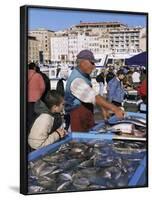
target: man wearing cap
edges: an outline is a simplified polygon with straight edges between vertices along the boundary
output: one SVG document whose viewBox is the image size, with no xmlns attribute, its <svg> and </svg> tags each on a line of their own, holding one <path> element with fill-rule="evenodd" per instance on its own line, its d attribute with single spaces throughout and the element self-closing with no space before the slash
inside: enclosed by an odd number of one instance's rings
<svg viewBox="0 0 152 200">
<path fill-rule="evenodd" d="M 123 114 L 124 114 L 122 110 L 116 106 L 108 102 L 101 96 L 96 94 L 92 87 L 90 73 L 91 75 L 91 73 L 95 67 L 95 62 L 97 62 L 92 52 L 88 50 L 82 50 L 77 56 L 77 66 L 72 72 L 67 81 L 65 95 L 65 110 L 70 113 L 71 125 L 71 130 L 80 132 L 87 131 L 94 126 L 94 119 L 93 108 L 95 104 L 96 104 L 102 108 L 113 111 L 119 119 L 123 118 Z"/>
</svg>

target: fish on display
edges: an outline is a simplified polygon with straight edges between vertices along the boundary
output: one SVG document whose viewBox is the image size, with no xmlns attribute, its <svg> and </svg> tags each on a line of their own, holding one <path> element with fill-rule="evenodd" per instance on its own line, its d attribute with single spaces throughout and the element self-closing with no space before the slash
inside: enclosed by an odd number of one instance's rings
<svg viewBox="0 0 152 200">
<path fill-rule="evenodd" d="M 133 132 L 136 137 L 145 137 L 146 136 L 146 132 L 135 129 L 134 128 L 134 132 Z"/>
<path fill-rule="evenodd" d="M 89 190 L 111 188 L 116 188 L 127 187 L 130 178 L 133 174 L 144 156 L 146 151 L 146 144 L 141 142 L 134 142 L 112 141 L 88 140 L 90 141 L 74 141 L 70 142 L 65 145 L 61 145 L 59 149 L 55 152 L 44 156 L 34 161 L 30 161 L 28 165 L 28 189 L 29 193 L 40 193 L 74 191 Z"/>
<path fill-rule="evenodd" d="M 111 131 L 112 131 L 116 132 L 114 131 L 119 132 L 121 133 L 122 132 L 129 134 L 133 134 L 134 126 L 133 124 L 124 122 L 120 122 L 122 123 L 118 123 L 116 124 L 111 127 Z"/>
<path fill-rule="evenodd" d="M 48 190 L 48 189 L 52 188 L 52 190 L 56 188 L 56 184 L 55 177 L 54 178 L 50 178 L 50 177 L 45 176 L 40 178 L 37 180 L 37 183 L 42 187 Z"/>
<path fill-rule="evenodd" d="M 146 119 L 141 117 L 140 117 L 129 116 L 125 118 L 127 119 L 141 123 L 145 125 L 146 125 Z"/>
<path fill-rule="evenodd" d="M 59 192 L 60 191 L 65 191 L 68 187 L 69 186 L 71 185 L 71 181 L 67 181 L 63 183 L 57 187 L 57 191 Z"/>
<path fill-rule="evenodd" d="M 74 179 L 73 184 L 77 189 L 82 190 L 87 188 L 90 184 L 90 182 L 88 178 L 84 177 L 79 177 L 81 178 Z"/>
<path fill-rule="evenodd" d="M 114 132 L 112 133 L 121 134 L 119 135 L 123 134 L 134 135 L 136 137 L 145 137 L 146 135 L 146 124 L 135 121 L 127 120 L 123 120 L 121 121 L 117 121 L 117 123 L 113 124 L 107 128 L 106 129 L 102 128 L 99 131 L 99 133 L 107 133 L 107 131 Z"/>
<path fill-rule="evenodd" d="M 28 187 L 28 191 L 29 195 L 31 193 L 39 193 L 45 191 L 45 188 L 41 187 L 42 186 L 38 186 L 34 185 L 36 186 L 32 185 Z"/>
<path fill-rule="evenodd" d="M 129 116 L 124 117 L 124 119 L 120 120 L 114 116 L 110 118 L 106 123 L 106 124 L 111 125 L 116 124 L 122 122 L 127 122 L 137 125 L 141 126 L 146 127 L 146 119 L 141 117 Z"/>
</svg>

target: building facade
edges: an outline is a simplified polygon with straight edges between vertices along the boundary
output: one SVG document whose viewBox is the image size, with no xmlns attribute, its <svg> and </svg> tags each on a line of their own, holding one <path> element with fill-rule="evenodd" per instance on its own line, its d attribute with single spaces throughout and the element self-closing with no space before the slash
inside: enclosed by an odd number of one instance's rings
<svg viewBox="0 0 152 200">
<path fill-rule="evenodd" d="M 140 34 L 140 49 L 142 49 L 144 51 L 148 50 L 147 49 L 147 41 L 146 43 L 147 39 L 146 41 L 147 37 L 146 28 L 142 28 Z"/>
<path fill-rule="evenodd" d="M 28 63 L 33 62 L 39 62 L 39 51 L 38 47 L 39 45 L 39 41 L 35 38 L 37 37 L 28 36 Z"/>
<path fill-rule="evenodd" d="M 123 59 L 128 58 L 134 55 L 146 50 L 146 29 L 141 27 L 128 27 L 128 25 L 117 22 L 81 22 L 78 24 L 73 26 L 68 29 L 61 31 L 56 32 L 50 31 L 43 29 L 39 29 L 34 31 L 30 31 L 29 34 L 35 37 L 39 42 L 39 48 L 38 46 L 39 54 L 39 58 L 40 62 L 44 63 L 48 63 L 50 61 L 57 64 L 61 63 L 74 64 L 76 59 L 76 55 L 83 49 L 89 49 L 94 53 L 96 58 L 101 59 L 100 65 L 104 65 L 107 61 L 106 62 L 106 58 L 117 59 Z"/>
<path fill-rule="evenodd" d="M 51 47 L 52 55 L 51 57 L 54 62 L 61 60 L 62 54 L 66 56 L 65 62 L 69 63 L 73 63 L 76 59 L 76 55 L 83 49 L 89 49 L 95 54 L 96 58 L 103 60 L 102 65 L 105 64 L 107 55 L 112 59 L 125 58 L 139 53 L 145 50 L 144 41 L 146 41 L 146 37 L 143 37 L 143 33 L 140 32 L 144 32 L 141 27 L 128 27 L 127 25 L 117 22 L 111 22 L 89 23 L 85 23 L 81 22 L 81 23 L 61 32 L 60 30 L 60 34 L 56 33 L 51 39 L 52 46 Z"/>
<path fill-rule="evenodd" d="M 51 60 L 51 47 L 50 40 L 51 42 L 50 38 L 54 35 L 54 32 L 49 30 L 44 29 L 40 28 L 42 29 L 32 30 L 34 31 L 29 31 L 29 36 L 33 36 L 36 37 L 36 38 L 39 42 L 38 50 L 39 52 L 39 62 L 42 63 L 49 63 Z"/>
<path fill-rule="evenodd" d="M 50 46 L 51 50 L 51 62 L 54 63 L 62 62 L 63 63 L 67 63 L 68 61 L 68 35 L 66 34 L 58 34 L 50 38 L 51 41 L 50 42 L 51 48 Z"/>
</svg>

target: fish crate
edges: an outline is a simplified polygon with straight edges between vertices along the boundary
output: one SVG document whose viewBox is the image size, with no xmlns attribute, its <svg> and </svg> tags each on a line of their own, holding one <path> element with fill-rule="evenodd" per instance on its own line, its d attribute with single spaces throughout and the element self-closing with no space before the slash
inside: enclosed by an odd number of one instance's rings
<svg viewBox="0 0 152 200">
<path fill-rule="evenodd" d="M 139 118 L 137 117 L 141 118 L 146 119 L 146 114 L 145 113 L 135 112 L 125 112 L 125 117 L 131 117 L 129 116 L 134 117 L 136 117 Z M 104 127 L 105 125 L 105 121 L 103 120 L 98 120 L 97 119 L 96 124 L 91 130 L 92 131 L 97 131 Z M 117 117 L 115 115 L 111 117 L 108 121 L 108 123 L 113 123 L 117 121 L 119 121 Z"/>
<path fill-rule="evenodd" d="M 76 141 L 80 142 L 80 143 L 84 141 L 105 141 L 108 143 L 106 144 L 114 143 L 114 134 L 109 132 L 105 134 L 101 134 L 98 132 L 94 130 L 92 130 L 86 133 L 76 132 L 69 133 L 64 139 L 63 139 L 55 143 L 29 153 L 28 158 L 28 163 L 33 162 L 47 155 L 50 155 L 58 151 L 62 145 L 65 145 L 69 143 L 69 142 Z M 142 159 L 141 159 L 138 165 L 135 169 L 131 176 L 128 180 L 127 185 L 119 185 L 115 187 L 112 187 L 110 184 L 109 187 L 104 187 L 102 184 L 102 187 L 96 187 L 89 189 L 90 190 L 113 189 L 127 188 L 142 187 L 146 187 L 148 186 L 147 169 L 147 152 L 146 154 L 147 149 L 143 152 Z M 59 191 L 60 187 L 57 191 L 49 191 L 49 193 L 64 192 L 83 191 L 84 191 L 88 190 L 88 189 L 68 190 Z M 48 193 L 46 190 L 46 192 L 40 191 L 40 193 Z M 107 155 L 107 159 L 110 159 L 110 156 Z M 98 181 L 100 181 L 99 178 Z M 37 190 L 36 193 L 38 192 Z"/>
</svg>

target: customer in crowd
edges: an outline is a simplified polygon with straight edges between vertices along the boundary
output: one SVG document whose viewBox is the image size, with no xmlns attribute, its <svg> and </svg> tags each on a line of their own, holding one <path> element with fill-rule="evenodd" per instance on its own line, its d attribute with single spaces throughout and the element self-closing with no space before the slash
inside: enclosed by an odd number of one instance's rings
<svg viewBox="0 0 152 200">
<path fill-rule="evenodd" d="M 46 95 L 44 99 L 44 102 L 40 100 L 35 103 L 34 112 L 35 110 L 35 115 L 33 119 L 33 123 L 30 130 L 28 138 L 28 142 L 29 146 L 33 149 L 37 149 L 53 143 L 60 139 L 61 139 L 66 135 L 66 131 L 62 128 L 62 116 L 61 116 L 64 106 L 64 100 L 62 96 L 55 90 L 50 90 Z"/>
<path fill-rule="evenodd" d="M 142 69 L 141 72 L 140 78 L 140 82 L 141 82 L 146 79 L 146 69 Z"/>
<path fill-rule="evenodd" d="M 122 105 L 122 103 L 124 99 L 125 92 L 123 86 L 122 80 L 124 79 L 124 74 L 123 70 L 118 70 L 116 76 L 108 82 L 108 100 L 114 104 L 114 105 L 119 106 L 121 107 Z"/>
<path fill-rule="evenodd" d="M 134 88 L 136 88 L 140 82 L 140 74 L 138 70 L 136 69 L 135 69 L 132 75 L 132 79 Z"/>
<path fill-rule="evenodd" d="M 66 68 L 62 69 L 61 70 L 59 76 L 60 79 L 58 81 L 56 86 L 56 90 L 64 97 L 65 89 L 66 82 L 68 78 L 69 74 L 69 70 L 67 66 Z"/>
<path fill-rule="evenodd" d="M 74 131 L 87 131 L 94 126 L 94 116 L 93 109 L 94 105 L 98 105 L 101 109 L 111 110 L 115 113 L 117 117 L 121 119 L 123 118 L 124 112 L 118 107 L 108 102 L 101 96 L 96 94 L 92 87 L 90 74 L 91 74 L 95 67 L 95 63 L 96 61 L 92 52 L 88 50 L 82 50 L 77 56 L 77 66 L 72 72 L 70 76 L 67 81 L 65 95 L 65 110 L 70 113 L 71 126 L 71 130 Z"/>
<path fill-rule="evenodd" d="M 104 90 L 104 86 L 105 82 L 104 78 L 105 80 L 104 73 L 105 72 L 101 72 L 98 76 L 97 74 L 96 80 L 99 84 L 99 93 L 102 97 L 103 96 Z"/>
<path fill-rule="evenodd" d="M 138 93 L 145 104 L 147 104 L 147 79 L 146 78 L 140 83 L 142 84 L 138 84 L 140 85 L 136 88 L 138 92 Z"/>
<path fill-rule="evenodd" d="M 41 75 L 42 74 L 37 73 L 36 70 L 36 65 L 35 63 L 31 63 L 29 64 L 28 75 L 28 84 L 27 82 L 28 86 L 28 111 L 27 116 L 28 116 L 27 120 L 27 124 L 28 128 L 29 129 L 34 112 L 34 106 L 35 102 L 39 100 L 43 95 L 45 91 L 45 83 Z"/>
<path fill-rule="evenodd" d="M 56 77 L 57 79 L 61 70 L 61 66 L 59 64 L 56 69 Z"/>
<path fill-rule="evenodd" d="M 106 79 L 107 85 L 108 83 L 115 75 L 113 70 L 111 69 L 113 68 L 109 68 L 109 69 L 106 76 Z"/>
<path fill-rule="evenodd" d="M 130 70 L 129 69 L 125 77 L 126 82 L 125 80 L 125 86 L 127 89 L 132 88 L 133 84 L 132 75 L 132 71 Z"/>
<path fill-rule="evenodd" d="M 47 92 L 51 90 L 50 84 L 50 80 L 48 76 L 44 73 L 41 71 L 40 70 L 40 69 L 37 65 L 36 67 L 36 72 L 40 74 L 42 77 L 44 81 L 45 85 L 45 90 L 41 98 L 43 100 L 44 99 L 46 94 L 47 94 Z"/>
</svg>

